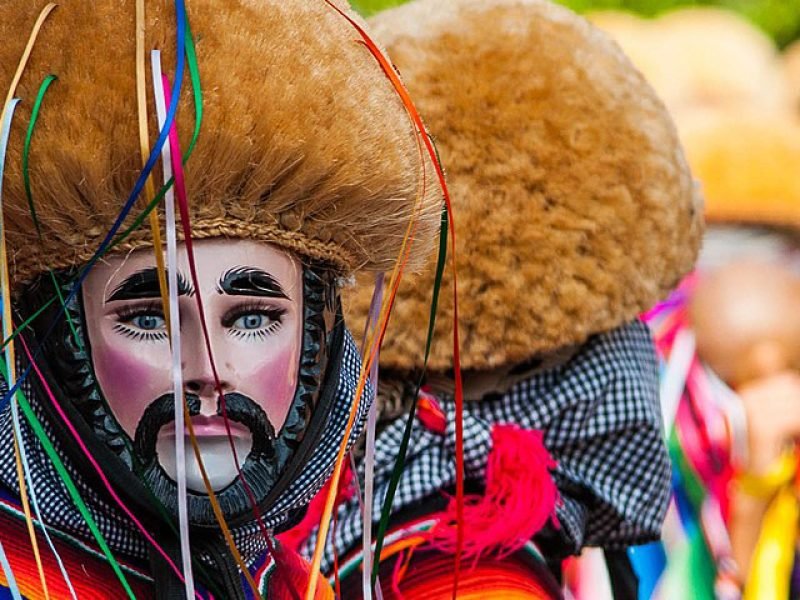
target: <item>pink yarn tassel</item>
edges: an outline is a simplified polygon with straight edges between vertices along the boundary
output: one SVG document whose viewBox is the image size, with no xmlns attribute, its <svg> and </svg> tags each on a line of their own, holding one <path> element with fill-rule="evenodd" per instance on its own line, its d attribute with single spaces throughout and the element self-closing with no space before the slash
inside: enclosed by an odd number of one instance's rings
<svg viewBox="0 0 800 600">
<path fill-rule="evenodd" d="M 556 465 L 543 443 L 542 431 L 525 430 L 515 425 L 495 425 L 492 431 L 493 447 L 488 459 L 486 474 L 486 487 L 483 495 L 470 495 L 465 498 L 464 515 L 465 534 L 462 557 L 476 561 L 487 553 L 500 557 L 507 556 L 521 548 L 551 520 L 555 523 L 555 509 L 558 499 L 558 493 L 550 472 Z M 456 499 L 451 499 L 438 524 L 431 532 L 431 545 L 442 552 L 451 553 L 456 552 Z"/>
</svg>

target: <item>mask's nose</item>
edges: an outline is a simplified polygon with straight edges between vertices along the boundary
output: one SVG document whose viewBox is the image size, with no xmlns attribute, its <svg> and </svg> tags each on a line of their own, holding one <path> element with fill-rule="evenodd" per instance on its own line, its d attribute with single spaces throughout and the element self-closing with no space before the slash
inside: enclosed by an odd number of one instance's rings
<svg viewBox="0 0 800 600">
<path fill-rule="evenodd" d="M 198 396 L 201 402 L 200 413 L 204 415 L 216 415 L 219 391 L 226 394 L 234 389 L 231 378 L 231 374 L 225 369 L 219 370 L 220 365 L 227 361 L 214 361 L 218 368 L 217 375 L 219 379 L 219 390 L 210 359 L 208 353 L 205 348 L 199 348 L 185 354 L 185 358 L 183 366 L 184 388 L 186 392 Z"/>
</svg>

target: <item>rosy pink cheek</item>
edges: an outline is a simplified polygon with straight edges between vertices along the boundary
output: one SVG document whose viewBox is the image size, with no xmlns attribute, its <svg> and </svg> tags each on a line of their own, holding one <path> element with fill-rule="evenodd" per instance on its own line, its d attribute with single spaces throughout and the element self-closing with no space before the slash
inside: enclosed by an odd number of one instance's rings
<svg viewBox="0 0 800 600">
<path fill-rule="evenodd" d="M 299 359 L 297 351 L 284 351 L 270 360 L 260 364 L 257 369 L 252 380 L 255 385 L 252 397 L 266 412 L 277 432 L 283 425 L 296 388 Z"/>
<path fill-rule="evenodd" d="M 165 391 L 163 363 L 153 362 L 154 353 L 147 354 L 143 348 L 131 347 L 120 347 L 114 344 L 109 344 L 93 351 L 94 365 L 100 387 L 116 418 L 128 434 L 132 436 L 141 416 L 148 405 Z M 168 368 L 165 377 L 170 377 Z"/>
</svg>

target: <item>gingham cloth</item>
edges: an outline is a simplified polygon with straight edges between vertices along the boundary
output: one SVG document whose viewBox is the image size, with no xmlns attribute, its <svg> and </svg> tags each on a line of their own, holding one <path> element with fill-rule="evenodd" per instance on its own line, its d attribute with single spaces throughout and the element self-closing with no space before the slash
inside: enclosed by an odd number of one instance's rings
<svg viewBox="0 0 800 600">
<path fill-rule="evenodd" d="M 482 482 L 491 445 L 491 432 L 493 424 L 514 423 L 526 429 L 545 430 L 544 443 L 558 464 L 553 475 L 563 500 L 557 511 L 565 546 L 575 553 L 585 545 L 617 548 L 657 540 L 668 504 L 670 489 L 670 465 L 662 433 L 656 354 L 648 328 L 638 320 L 611 332 L 591 337 L 566 364 L 539 373 L 513 386 L 505 395 L 465 404 L 464 430 L 466 478 Z M 438 398 L 449 420 L 445 436 L 434 433 L 417 421 L 414 426 L 406 462 L 393 505 L 394 513 L 455 487 L 455 407 L 451 398 Z M 376 442 L 374 520 L 377 524 L 405 425 L 405 418 L 396 419 L 380 434 Z M 340 556 L 358 546 L 362 535 L 362 515 L 357 497 L 339 507 L 338 523 L 333 540 Z M 329 538 L 324 569 L 332 568 Z M 303 549 L 305 553 L 313 552 L 314 534 Z"/>
<path fill-rule="evenodd" d="M 314 454 L 300 475 L 263 515 L 265 524 L 269 529 L 283 524 L 291 512 L 307 504 L 324 484 L 330 475 L 343 434 L 358 381 L 361 360 L 351 336 L 346 333 L 336 399 L 327 426 Z M 31 469 L 31 477 L 43 519 L 49 526 L 88 541 L 94 540 L 85 521 L 71 500 L 60 477 L 22 415 L 20 415 L 22 436 Z M 107 503 L 88 485 L 67 459 L 63 458 L 65 464 L 110 548 L 127 557 L 142 559 L 147 557 L 147 544 L 137 529 L 122 513 L 120 509 Z M 7 404 L 0 414 L 0 485 L 19 495 L 19 490 L 14 453 L 11 408 Z M 238 549 L 248 563 L 266 551 L 266 543 L 257 524 L 253 522 L 232 530 Z M 355 425 L 350 437 L 351 444 L 359 437 L 373 394 L 369 385 L 360 399 Z M 36 408 L 41 399 L 31 397 L 31 388 L 25 381 L 21 388 Z M 0 377 L 0 398 L 5 397 L 5 383 Z M 57 450 L 61 447 L 61 440 L 52 440 Z"/>
</svg>

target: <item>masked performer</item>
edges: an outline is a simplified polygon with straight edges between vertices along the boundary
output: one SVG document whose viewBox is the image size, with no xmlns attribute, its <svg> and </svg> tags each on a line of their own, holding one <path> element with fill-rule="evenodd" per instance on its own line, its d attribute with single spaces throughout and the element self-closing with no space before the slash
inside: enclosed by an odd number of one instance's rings
<svg viewBox="0 0 800 600">
<path fill-rule="evenodd" d="M 675 513 L 665 532 L 666 572 L 660 576 L 659 597 L 672 598 L 690 594 L 699 599 L 744 598 L 789 598 L 798 595 L 796 558 L 798 505 L 795 478 L 797 470 L 794 447 L 800 436 L 800 322 L 796 308 L 800 299 L 800 188 L 789 172 L 800 159 L 800 129 L 790 120 L 771 118 L 724 118 L 713 120 L 686 134 L 688 152 L 706 191 L 709 227 L 697 272 L 685 281 L 678 292 L 649 316 L 665 363 L 665 408 L 674 468 Z"/>
<path fill-rule="evenodd" d="M 551 591 L 534 577 L 532 537 L 556 570 L 562 558 L 588 545 L 616 549 L 657 539 L 669 494 L 669 469 L 661 428 L 655 351 L 646 326 L 635 317 L 666 294 L 692 266 L 702 229 L 699 200 L 672 123 L 662 103 L 614 43 L 574 13 L 544 1 L 421 1 L 379 14 L 373 24 L 414 95 L 436 139 L 455 203 L 460 302 L 461 363 L 464 370 L 464 460 L 469 496 L 465 516 L 464 565 L 460 591 L 466 597 L 536 598 Z M 385 598 L 399 589 L 406 598 L 445 598 L 452 594 L 455 507 L 441 493 L 452 493 L 456 480 L 454 384 L 449 336 L 453 315 L 445 281 L 427 373 L 381 559 Z M 426 319 L 433 273 L 400 290 L 403 303 L 395 313 L 380 357 L 384 415 L 396 405 L 404 412 L 412 401 L 423 363 Z M 405 428 L 406 416 L 391 421 L 376 440 L 374 516 L 377 523 Z M 360 561 L 361 515 L 356 499 L 341 506 L 333 544 L 343 560 L 343 577 Z M 368 305 L 366 294 L 353 300 L 352 313 L 363 319 Z M 543 528 L 555 509 L 556 523 Z M 349 586 L 343 595 L 357 597 Z"/>
<path fill-rule="evenodd" d="M 17 376 L 7 381 L 21 393 L 5 398 L 0 420 L 0 532 L 3 586 L 28 598 L 171 598 L 184 597 L 194 581 L 198 595 L 230 599 L 250 597 L 293 598 L 304 590 L 303 564 L 274 546 L 271 534 L 296 518 L 329 476 L 353 406 L 358 401 L 354 440 L 371 395 L 354 398 L 361 362 L 340 313 L 339 283 L 357 268 L 383 271 L 392 266 L 410 220 L 417 219 L 412 267 L 426 257 L 439 219 L 440 189 L 420 179 L 435 180 L 401 100 L 362 38 L 346 6 L 319 0 L 200 0 L 174 3 L 99 0 L 65 3 L 46 18 L 15 93 L 24 101 L 4 113 L 10 128 L 3 198 L 11 293 L 15 326 L 32 317 L 16 341 Z M 147 202 L 139 201 L 125 219 L 124 209 L 137 197 L 151 150 L 143 137 L 155 142 L 150 168 L 166 146 L 172 154 L 152 172 L 161 182 L 174 176 L 176 203 L 189 208 L 181 217 L 179 243 L 167 269 L 176 310 L 165 312 L 153 234 L 144 226 L 128 230 Z M 0 6 L 0 80 L 9 87 L 43 2 L 11 0 Z M 185 394 L 187 429 L 175 427 L 175 405 Z M 190 553 L 178 551 L 183 528 L 189 528 Z M 27 534 L 25 512 L 36 522 L 36 536 Z M 179 336 L 183 355 L 175 365 L 173 351 Z M 175 452 L 185 435 L 186 461 Z M 162 49 L 150 61 L 142 49 Z M 189 424 L 202 462 L 195 458 Z M 184 496 L 187 515 L 179 520 Z M 185 568 L 191 558 L 194 580 Z"/>
</svg>

